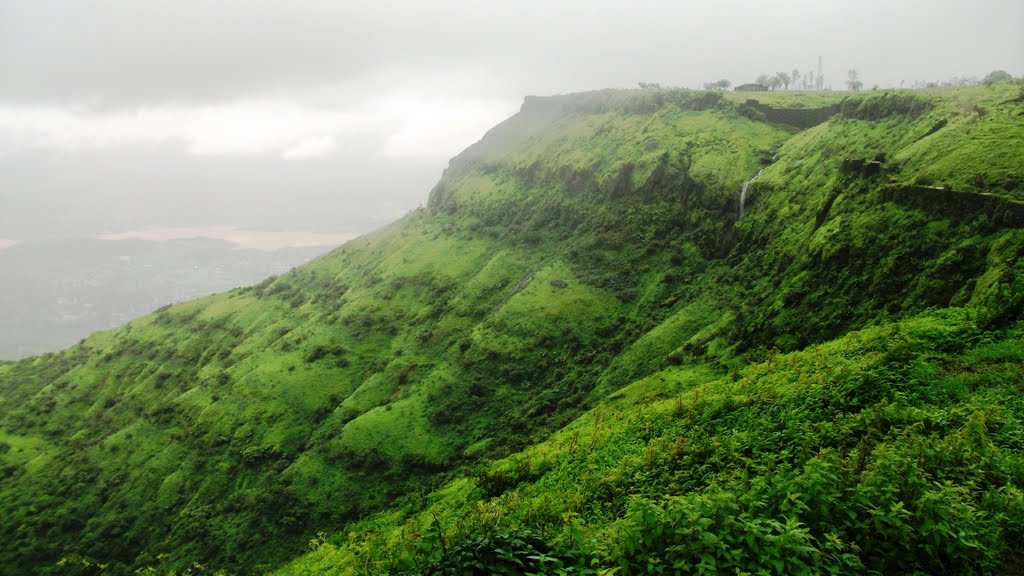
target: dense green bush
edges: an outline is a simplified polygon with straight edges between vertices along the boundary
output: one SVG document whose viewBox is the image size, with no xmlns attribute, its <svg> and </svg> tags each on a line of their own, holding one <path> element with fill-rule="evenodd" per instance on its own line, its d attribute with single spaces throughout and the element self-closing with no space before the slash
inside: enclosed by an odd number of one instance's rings
<svg viewBox="0 0 1024 576">
<path fill-rule="evenodd" d="M 933 109 L 934 101 L 928 97 L 909 91 L 884 91 L 877 94 L 870 94 L 863 96 L 855 96 L 846 98 L 840 105 L 840 114 L 847 118 L 876 121 L 884 120 L 893 116 L 902 116 L 915 118 Z"/>
</svg>

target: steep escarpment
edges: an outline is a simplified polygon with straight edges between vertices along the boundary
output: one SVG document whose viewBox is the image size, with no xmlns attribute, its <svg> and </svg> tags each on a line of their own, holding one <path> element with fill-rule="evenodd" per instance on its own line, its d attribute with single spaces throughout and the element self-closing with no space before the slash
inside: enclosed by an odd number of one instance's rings
<svg viewBox="0 0 1024 576">
<path fill-rule="evenodd" d="M 984 300 L 1000 282 L 1013 282 L 1019 261 L 1018 246 L 1020 229 L 1013 216 L 1020 188 L 1016 175 L 1024 152 L 1012 143 L 1024 135 L 1020 124 L 1021 104 L 1005 92 L 954 91 L 941 97 L 912 93 L 887 93 L 846 99 L 834 120 L 794 136 L 780 148 L 777 162 L 767 168 L 750 190 L 751 215 L 737 226 L 743 238 L 740 251 L 756 248 L 743 257 L 738 273 L 758 279 L 742 299 L 747 302 L 740 339 L 755 344 L 766 338 L 780 349 L 791 349 L 838 335 L 877 316 L 880 311 L 894 316 L 932 306 L 960 305 Z M 957 190 L 959 199 L 922 190 L 924 184 Z M 822 311 L 810 325 L 803 310 L 814 307 Z"/>
<path fill-rule="evenodd" d="M 266 572 L 301 553 L 317 532 L 355 535 L 317 539 L 319 557 L 304 559 L 342 572 L 369 557 L 380 572 L 451 561 L 456 536 L 502 548 L 500 537 L 516 538 L 567 565 L 577 524 L 593 525 L 589 534 L 680 515 L 697 503 L 712 517 L 740 504 L 714 500 L 708 486 L 759 481 L 774 464 L 768 454 L 794 447 L 782 460 L 795 484 L 814 449 L 822 449 L 853 491 L 883 443 L 905 430 L 882 422 L 895 393 L 925 380 L 915 369 L 949 372 L 986 353 L 1000 387 L 1016 359 L 1019 296 L 1024 237 L 1015 221 L 985 211 L 931 210 L 891 193 L 927 185 L 1016 202 L 1020 192 L 1018 87 L 1003 86 L 950 93 L 882 93 L 844 100 L 830 121 L 797 134 L 749 117 L 721 95 L 670 91 L 613 91 L 535 99 L 451 162 L 424 209 L 291 272 L 245 289 L 166 308 L 60 353 L 0 365 L 0 438 L 4 443 L 0 535 L 6 542 L 0 562 L 13 573 L 59 572 L 61 557 L 78 566 L 104 562 L 112 572 L 186 570 L 193 562 L 238 573 Z M 1009 507 L 1021 485 L 1012 455 L 1018 405 L 998 400 L 1006 416 L 993 462 L 978 464 L 983 477 L 942 475 L 952 463 L 934 463 L 923 481 L 950 479 L 949 497 L 974 482 L 962 514 L 1003 481 Z M 863 413 L 864 422 L 797 441 L 798 429 L 768 435 L 776 416 L 831 396 L 810 386 L 829 382 L 836 346 L 857 348 L 837 389 L 834 407 L 788 419 L 815 431 L 828 419 Z M 952 440 L 967 421 L 958 401 L 973 410 L 986 399 L 932 390 L 937 437 Z M 515 533 L 422 522 L 429 506 L 446 523 L 473 506 L 515 519 Z M 637 572 L 641 557 L 684 540 L 629 544 L 586 559 Z M 931 308 L 964 305 L 972 309 L 911 321 L 938 328 L 903 345 L 895 321 Z M 850 525 L 827 554 L 855 556 L 867 569 L 907 568 L 872 564 L 884 547 L 857 557 L 861 527 Z M 852 375 L 861 366 L 902 375 L 881 395 Z M 581 493 L 564 508 L 542 508 L 570 478 L 582 478 Z M 619 463 L 595 476 L 561 461 L 585 454 Z M 795 545 L 826 538 L 823 522 L 786 528 Z M 626 416 L 668 398 L 654 413 L 692 414 L 686 422 Z M 920 406 L 903 402 L 898 422 L 915 427 Z M 740 186 L 763 168 L 749 190 L 745 216 L 738 220 Z M 770 500 L 752 518 L 776 519 L 785 502 Z M 561 443 L 550 461 L 533 456 L 552 438 Z M 630 494 L 652 498 L 651 516 L 628 502 Z M 823 516 L 838 505 L 829 493 L 814 501 Z M 680 496 L 683 508 L 657 501 L 658 492 Z M 871 445 L 843 438 L 875 429 Z M 1013 532 L 999 523 L 983 545 Z M 948 344 L 949 331 L 963 330 L 963 345 Z M 685 476 L 713 461 L 714 473 Z M 634 448 L 656 442 L 649 458 Z M 745 413 L 760 427 L 740 428 Z M 772 523 L 764 538 L 784 533 Z M 935 349 L 949 361 L 925 356 Z"/>
</svg>

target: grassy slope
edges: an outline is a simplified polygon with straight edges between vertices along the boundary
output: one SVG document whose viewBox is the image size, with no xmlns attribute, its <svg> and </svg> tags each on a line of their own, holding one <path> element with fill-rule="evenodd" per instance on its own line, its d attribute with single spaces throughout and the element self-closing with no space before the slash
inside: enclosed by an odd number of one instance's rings
<svg viewBox="0 0 1024 576">
<path fill-rule="evenodd" d="M 109 562 L 119 571 L 142 564 L 181 568 L 194 559 L 246 572 L 281 559 L 287 550 L 300 550 L 313 527 L 338 525 L 407 492 L 429 486 L 437 474 L 488 455 L 501 455 L 566 422 L 585 408 L 585 398 L 603 368 L 630 335 L 615 332 L 649 320 L 639 301 L 623 301 L 612 287 L 584 281 L 551 239 L 524 243 L 463 230 L 461 217 L 438 217 L 422 211 L 383 231 L 351 243 L 316 262 L 258 286 L 167 308 L 114 331 L 97 334 L 68 351 L 4 366 L 1 428 L 21 434 L 16 444 L 48 445 L 49 464 L 36 472 L 12 460 L 4 470 L 2 535 L 15 545 L 4 549 L 4 564 L 35 572 L 71 552 Z M 729 125 L 718 113 L 676 110 L 659 122 Z M 780 137 L 770 126 L 746 126 L 747 150 L 776 143 Z M 607 165 L 619 147 L 591 151 L 593 165 Z M 611 113 L 599 119 L 610 127 L 623 119 Z M 637 115 L 619 129 L 625 133 L 646 116 Z"/>
<path fill-rule="evenodd" d="M 280 570 L 279 574 L 352 574 L 374 572 L 452 573 L 481 561 L 489 572 L 607 573 L 616 567 L 627 573 L 871 573 L 988 573 L 1009 571 L 1024 540 L 1024 404 L 1021 400 L 1020 367 L 1024 357 L 1024 323 L 1002 328 L 979 328 L 977 312 L 949 309 L 850 334 L 838 340 L 752 365 L 735 377 L 718 378 L 701 367 L 670 367 L 637 381 L 541 443 L 504 460 L 480 466 L 474 474 L 349 527 L 346 532 L 314 538 L 313 551 Z M 491 543 L 499 543 L 506 554 L 492 552 Z"/>
<path fill-rule="evenodd" d="M 920 182 L 943 185 L 968 194 L 982 192 L 998 195 L 998 203 L 1011 203 L 1020 193 L 1024 149 L 1020 148 L 1024 102 L 1019 99 L 1019 87 L 1005 85 L 998 90 L 970 89 L 935 95 L 906 92 L 887 93 L 844 101 L 842 114 L 830 122 L 794 136 L 779 151 L 778 161 L 767 168 L 750 190 L 751 215 L 739 224 L 743 247 L 757 249 L 741 258 L 736 274 L 755 280 L 742 288 L 741 339 L 769 337 L 772 344 L 787 351 L 835 336 L 878 315 L 880 309 L 894 315 L 921 308 L 922 302 L 934 305 L 961 304 L 982 297 L 996 275 L 1012 273 L 1021 239 L 1019 226 L 1008 226 L 995 220 L 992 206 L 947 205 L 941 200 L 926 200 L 927 211 L 910 197 L 917 190 L 900 191 L 896 201 L 886 201 L 883 192 Z M 883 158 L 879 175 L 843 169 L 844 160 Z M 814 325 L 808 325 L 804 309 L 821 308 Z M 1015 183 L 980 189 L 977 182 Z M 977 108 L 993 111 L 979 116 Z"/>
<path fill-rule="evenodd" d="M 178 570 L 195 559 L 244 572 L 271 565 L 300 549 L 316 528 L 332 529 L 411 492 L 423 493 L 450 472 L 519 450 L 565 424 L 627 384 L 656 372 L 677 387 L 710 380 L 776 347 L 787 350 L 826 340 L 861 325 L 928 307 L 991 299 L 1019 266 L 1021 235 L 980 215 L 936 215 L 881 199 L 880 188 L 921 178 L 964 185 L 996 181 L 1012 196 L 1016 149 L 990 134 L 1015 134 L 1019 88 L 927 96 L 924 113 L 879 105 L 889 94 L 847 105 L 844 117 L 796 136 L 743 118 L 718 98 L 691 94 L 606 92 L 534 101 L 455 160 L 431 196 L 430 208 L 261 286 L 176 306 L 89 339 L 67 352 L 0 366 L 0 426 L 13 449 L 4 455 L 1 534 L 9 543 L 2 563 L 36 573 L 69 552 L 111 561 L 116 569 L 145 565 Z M 881 150 L 892 165 L 885 179 L 842 171 L 840 161 Z M 756 184 L 748 217 L 736 225 L 738 188 L 781 147 L 779 157 Z M 627 408 L 660 388 L 648 377 L 619 400 Z M 931 130 L 940 111 L 949 117 L 927 148 L 911 136 Z M 450 490 L 474 490 L 469 479 L 455 481 Z"/>
<path fill-rule="evenodd" d="M 774 91 L 754 92 L 738 91 L 725 92 L 724 96 L 730 101 L 739 104 L 744 102 L 748 99 L 754 99 L 763 104 L 781 108 L 811 108 L 822 107 L 837 104 L 848 96 L 848 92 L 814 91 Z"/>
</svg>

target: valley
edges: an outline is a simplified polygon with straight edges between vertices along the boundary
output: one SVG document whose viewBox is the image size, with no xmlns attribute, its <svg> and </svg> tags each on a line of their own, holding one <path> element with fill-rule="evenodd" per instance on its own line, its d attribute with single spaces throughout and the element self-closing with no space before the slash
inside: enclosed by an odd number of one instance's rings
<svg viewBox="0 0 1024 576">
<path fill-rule="evenodd" d="M 810 128 L 774 123 L 734 94 L 680 90 L 610 90 L 526 99 L 521 110 L 453 159 L 423 208 L 294 269 L 255 284 L 159 309 L 59 352 L 0 364 L 0 564 L 6 573 L 458 574 L 865 573 L 1015 573 L 1024 543 L 1024 411 L 1020 398 L 1024 352 L 1024 231 L 1016 214 L 1024 195 L 1024 93 L 1018 81 L 963 88 L 754 96 L 769 107 L 835 108 L 835 114 Z"/>
</svg>

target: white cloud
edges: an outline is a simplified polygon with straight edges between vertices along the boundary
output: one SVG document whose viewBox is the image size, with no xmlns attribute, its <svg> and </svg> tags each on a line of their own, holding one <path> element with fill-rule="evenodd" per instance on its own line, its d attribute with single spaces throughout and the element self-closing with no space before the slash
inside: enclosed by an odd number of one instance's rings
<svg viewBox="0 0 1024 576">
<path fill-rule="evenodd" d="M 284 150 L 280 156 L 284 159 L 297 159 L 312 158 L 324 156 L 335 150 L 337 146 L 336 138 L 332 135 L 323 135 L 304 138 L 292 146 Z"/>
<path fill-rule="evenodd" d="M 380 156 L 404 158 L 449 158 L 480 138 L 487 129 L 516 111 L 519 102 L 509 100 L 445 98 L 420 94 L 385 97 L 334 110 L 321 103 L 316 107 L 283 100 L 249 100 L 202 106 L 165 106 L 100 112 L 86 108 L 19 106 L 0 103 L 0 153 L 28 149 L 40 149 L 64 152 L 155 144 L 179 144 L 191 154 L 201 156 L 270 155 L 289 160 L 319 157 L 364 144 L 368 135 L 384 143 L 377 152 Z"/>
<path fill-rule="evenodd" d="M 104 113 L 83 109 L 0 105 L 0 142 L 7 151 L 29 148 L 67 151 L 164 143 L 180 143 L 191 153 L 197 155 L 247 155 L 270 154 L 294 157 L 328 153 L 336 135 L 365 133 L 376 128 L 376 120 L 349 112 L 305 107 L 294 102 L 265 101 L 244 101 L 195 107 L 165 106 Z"/>
<path fill-rule="evenodd" d="M 515 101 L 478 99 L 458 102 L 452 100 L 401 96 L 383 99 L 377 105 L 378 115 L 398 121 L 398 129 L 392 132 L 379 152 L 384 157 L 403 157 L 450 158 L 481 138 L 486 130 L 518 111 L 519 103 Z"/>
</svg>

